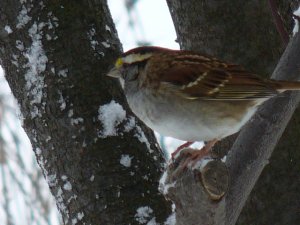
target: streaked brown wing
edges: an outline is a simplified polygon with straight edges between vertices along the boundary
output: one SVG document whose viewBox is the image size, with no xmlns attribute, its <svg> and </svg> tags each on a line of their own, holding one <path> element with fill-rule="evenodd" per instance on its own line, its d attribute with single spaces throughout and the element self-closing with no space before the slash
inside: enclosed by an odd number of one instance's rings
<svg viewBox="0 0 300 225">
<path fill-rule="evenodd" d="M 170 67 L 162 74 L 162 88 L 172 88 L 180 94 L 189 99 L 196 99 L 201 98 L 215 100 L 213 99 L 235 100 L 267 98 L 276 95 L 277 91 L 262 79 L 255 75 L 247 72 L 244 69 L 237 65 L 227 64 L 217 60 L 208 58 L 198 55 L 178 55 L 180 56 L 175 56 Z"/>
</svg>

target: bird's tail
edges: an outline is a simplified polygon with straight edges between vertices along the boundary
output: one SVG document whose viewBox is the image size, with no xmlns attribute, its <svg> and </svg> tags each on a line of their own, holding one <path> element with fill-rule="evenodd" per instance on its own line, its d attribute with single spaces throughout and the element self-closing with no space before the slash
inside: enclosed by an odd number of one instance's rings
<svg viewBox="0 0 300 225">
<path fill-rule="evenodd" d="M 300 90 L 300 82 L 296 81 L 288 81 L 274 80 L 270 80 L 270 82 L 273 87 L 274 88 L 279 92 L 283 92 L 289 90 Z"/>
</svg>

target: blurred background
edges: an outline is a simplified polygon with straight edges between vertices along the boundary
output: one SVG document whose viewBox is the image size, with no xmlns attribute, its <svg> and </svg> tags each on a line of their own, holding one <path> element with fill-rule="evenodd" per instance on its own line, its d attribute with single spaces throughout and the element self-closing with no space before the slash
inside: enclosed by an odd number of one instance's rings
<svg viewBox="0 0 300 225">
<path fill-rule="evenodd" d="M 22 116 L 18 109 L 17 104 L 4 77 L 3 69 L 0 66 L 0 225 L 58 225 L 61 221 L 58 214 L 54 199 L 51 195 L 40 169 L 37 164 L 29 141 L 22 127 Z M 134 47 L 145 45 L 156 45 L 174 49 L 179 49 L 173 24 L 165 1 L 131 0 L 107 0 L 117 28 L 119 37 L 123 45 L 123 50 L 126 51 Z M 172 151 L 183 142 L 170 138 L 162 137 L 157 134 L 158 140 L 162 148 L 168 152 Z"/>
</svg>

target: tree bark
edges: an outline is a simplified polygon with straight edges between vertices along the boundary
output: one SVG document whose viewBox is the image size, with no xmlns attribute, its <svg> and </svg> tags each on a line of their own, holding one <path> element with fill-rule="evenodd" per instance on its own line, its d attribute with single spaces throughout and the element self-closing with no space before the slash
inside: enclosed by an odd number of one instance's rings
<svg viewBox="0 0 300 225">
<path fill-rule="evenodd" d="M 281 41 L 272 20 L 271 13 L 267 1 L 186 1 L 177 0 L 172 1 L 167 0 L 177 33 L 177 39 L 182 48 L 195 50 L 213 55 L 228 61 L 244 65 L 248 70 L 265 76 L 271 73 L 277 63 L 279 57 L 285 46 Z M 299 159 L 300 152 L 296 150 L 300 143 L 297 134 L 299 134 L 298 124 L 292 121 L 298 121 L 298 109 L 287 129 L 278 145 L 270 162 L 249 199 L 244 211 L 241 215 L 239 224 L 300 224 L 300 215 L 296 212 L 299 207 L 298 200 L 292 201 L 290 199 L 299 199 L 299 173 L 297 173 L 296 160 Z M 226 197 L 227 224 L 234 224 L 235 219 L 228 220 L 230 214 L 240 206 L 236 205 L 228 205 L 228 198 L 233 197 L 233 191 L 240 196 L 248 194 L 254 182 L 254 176 L 258 176 L 260 172 L 252 177 L 247 185 L 250 189 L 246 193 L 241 190 L 231 190 L 239 175 L 231 173 L 234 166 L 240 165 L 240 173 L 247 169 L 247 159 L 251 158 L 257 162 L 256 169 L 265 167 L 267 160 L 262 166 L 258 163 L 269 158 L 266 155 L 262 157 L 267 152 L 271 153 L 270 147 L 275 146 L 283 129 L 283 124 L 277 125 L 281 128 L 272 130 L 272 134 L 277 137 L 269 139 L 268 150 L 264 149 L 256 156 L 257 152 L 264 143 L 260 138 L 256 148 L 255 133 L 260 133 L 262 126 L 241 131 L 252 137 L 249 141 L 253 145 L 244 150 L 244 143 L 237 141 L 235 145 L 241 144 L 243 148 L 233 148 L 227 163 L 231 172 L 229 193 Z M 299 1 L 277 1 L 280 13 L 284 19 L 284 23 L 289 32 L 292 28 L 291 12 L 297 8 Z M 224 141 L 216 148 L 220 151 L 227 152 L 236 137 L 231 137 Z M 264 116 L 274 119 L 270 113 L 263 112 Z M 269 120 L 260 118 L 258 124 Z M 288 118 L 292 110 L 287 112 L 284 118 Z M 288 205 L 288 209 L 283 210 L 282 205 Z M 294 102 L 293 109 L 298 100 L 291 98 Z M 279 200 L 273 196 L 281 196 Z M 287 139 L 287 134 L 291 135 Z M 235 215 L 239 214 L 239 210 Z"/>
<path fill-rule="evenodd" d="M 108 69 L 121 51 L 121 46 L 105 0 L 71 1 L 60 0 L 54 1 L 36 1 L 0 0 L 0 57 L 11 89 L 18 102 L 24 118 L 24 127 L 31 141 L 35 154 L 54 197 L 65 224 L 138 224 L 153 221 L 163 224 L 171 213 L 171 205 L 157 190 L 158 180 L 162 172 L 165 160 L 161 151 L 156 143 L 153 132 L 137 119 L 129 109 L 118 82 L 105 76 Z M 104 107 L 112 107 L 107 119 L 111 120 L 111 124 L 101 118 Z M 115 114 L 116 118 L 108 117 Z"/>
</svg>

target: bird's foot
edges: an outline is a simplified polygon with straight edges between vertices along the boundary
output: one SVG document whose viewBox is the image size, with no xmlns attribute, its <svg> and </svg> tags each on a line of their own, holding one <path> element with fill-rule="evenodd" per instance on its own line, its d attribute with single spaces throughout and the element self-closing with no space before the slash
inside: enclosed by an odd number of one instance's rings
<svg viewBox="0 0 300 225">
<path fill-rule="evenodd" d="M 177 158 L 180 154 L 181 150 L 183 150 L 183 149 L 188 147 L 194 143 L 195 142 L 188 141 L 178 147 L 171 155 L 171 159 L 173 160 Z"/>
<path fill-rule="evenodd" d="M 207 142 L 205 146 L 199 150 L 192 149 L 190 148 L 180 152 L 180 156 L 178 157 L 179 161 L 180 162 L 176 162 L 176 158 L 175 157 L 175 161 L 172 157 L 173 161 L 173 165 L 174 163 L 177 168 L 176 170 L 176 174 L 178 174 L 182 173 L 185 169 L 189 168 L 193 169 L 199 161 L 206 157 L 209 157 L 210 155 L 211 149 L 217 141 L 216 139 L 208 142 Z"/>
</svg>

